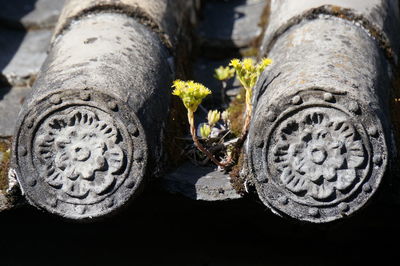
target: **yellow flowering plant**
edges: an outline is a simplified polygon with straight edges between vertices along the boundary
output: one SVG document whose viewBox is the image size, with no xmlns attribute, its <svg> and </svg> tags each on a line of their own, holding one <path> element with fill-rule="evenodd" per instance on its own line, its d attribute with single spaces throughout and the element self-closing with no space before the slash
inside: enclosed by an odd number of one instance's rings
<svg viewBox="0 0 400 266">
<path fill-rule="evenodd" d="M 246 104 L 249 105 L 251 104 L 252 90 L 256 83 L 259 77 L 266 67 L 272 63 L 272 60 L 268 58 L 263 58 L 259 64 L 255 64 L 255 61 L 251 58 L 246 58 L 242 60 L 236 59 L 231 60 L 229 65 L 232 66 L 236 73 L 238 79 L 246 91 Z"/>
<path fill-rule="evenodd" d="M 236 73 L 238 79 L 246 90 L 254 87 L 260 74 L 264 71 L 264 69 L 272 63 L 272 60 L 268 58 L 263 58 L 260 63 L 256 64 L 252 58 L 246 58 L 242 60 L 236 59 L 231 60 L 229 65 L 232 66 Z"/>
<path fill-rule="evenodd" d="M 194 113 L 202 101 L 207 95 L 211 94 L 211 91 L 203 85 L 199 83 L 193 81 L 189 81 L 175 80 L 172 87 L 174 88 L 172 94 L 180 97 L 184 105 L 188 111 L 187 113 L 190 126 L 194 128 Z"/>
<path fill-rule="evenodd" d="M 210 110 L 207 117 L 209 126 L 212 127 L 220 120 L 221 114 L 218 110 Z"/>
<path fill-rule="evenodd" d="M 210 125 L 206 124 L 203 124 L 200 128 L 200 134 L 203 139 L 205 139 L 209 138 L 209 137 L 211 133 L 211 129 Z"/>
<path fill-rule="evenodd" d="M 207 95 L 211 94 L 211 91 L 203 85 L 199 83 L 193 81 L 189 81 L 175 80 L 172 87 L 174 88 L 172 94 L 177 96 L 181 98 L 185 107 L 189 110 L 194 113 L 202 101 Z"/>
<path fill-rule="evenodd" d="M 221 66 L 220 67 L 215 69 L 214 72 L 214 76 L 217 80 L 224 81 L 233 78 L 235 74 L 235 69 L 228 67 L 230 66 L 225 67 Z"/>
<path fill-rule="evenodd" d="M 204 147 L 197 137 L 194 119 L 194 114 L 205 97 L 211 94 L 211 91 L 202 84 L 189 80 L 190 81 L 175 80 L 172 86 L 173 90 L 172 94 L 180 97 L 187 110 L 187 114 L 190 127 L 190 132 L 195 146 L 217 165 L 227 169 L 239 158 L 241 148 L 246 138 L 250 122 L 252 109 L 252 91 L 259 77 L 266 67 L 272 63 L 272 59 L 264 58 L 258 64 L 252 58 L 246 58 L 242 60 L 236 59 L 231 60 L 229 66 L 225 67 L 221 66 L 215 70 L 214 77 L 222 82 L 222 100 L 225 104 L 225 90 L 227 85 L 226 80 L 234 77 L 235 75 L 245 89 L 245 119 L 242 128 L 242 132 L 235 142 L 231 142 L 225 146 L 224 153 L 225 159 L 221 162 L 216 159 L 213 154 L 217 154 L 217 150 L 221 151 L 220 145 L 225 137 L 229 135 L 231 131 L 228 111 L 220 112 L 217 110 L 209 110 L 207 117 L 208 123 L 202 124 L 199 129 L 199 134 L 204 141 L 205 145 L 212 145 L 216 143 L 214 139 L 210 139 L 211 133 L 218 135 L 221 131 L 221 137 L 212 137 L 218 140 L 219 144 L 213 147 L 212 153 Z M 224 123 L 217 128 L 215 124 L 222 119 Z"/>
<path fill-rule="evenodd" d="M 252 58 L 246 58 L 242 60 L 236 59 L 231 60 L 229 65 L 235 70 L 237 78 L 245 89 L 246 116 L 245 123 L 243 129 L 243 133 L 248 130 L 248 128 L 250 121 L 252 109 L 252 94 L 253 88 L 256 84 L 259 77 L 266 67 L 272 63 L 272 60 L 268 58 L 263 58 L 260 63 L 256 64 Z"/>
<path fill-rule="evenodd" d="M 194 120 L 194 113 L 203 100 L 207 95 L 211 94 L 211 91 L 203 85 L 199 83 L 193 81 L 189 81 L 175 80 L 172 86 L 174 89 L 172 94 L 180 97 L 183 103 L 187 110 L 188 121 L 190 126 L 190 131 L 193 140 L 197 148 L 209 157 L 216 165 L 223 166 L 199 141 L 196 134 L 196 130 Z M 211 132 L 211 128 L 202 127 L 204 128 L 200 130 L 201 136 L 207 139 Z"/>
<path fill-rule="evenodd" d="M 221 97 L 223 105 L 227 106 L 228 104 L 226 95 L 227 81 L 235 76 L 235 69 L 232 68 L 228 66 L 226 67 L 220 66 L 214 70 L 214 78 L 215 78 L 220 81 L 221 81 L 222 85 L 221 92 Z"/>
</svg>

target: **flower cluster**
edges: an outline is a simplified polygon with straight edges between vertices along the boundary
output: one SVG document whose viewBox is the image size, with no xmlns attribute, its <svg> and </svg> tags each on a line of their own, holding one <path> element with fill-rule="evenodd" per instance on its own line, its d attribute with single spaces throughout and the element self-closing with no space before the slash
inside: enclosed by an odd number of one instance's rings
<svg viewBox="0 0 400 266">
<path fill-rule="evenodd" d="M 218 110 L 210 110 L 208 113 L 207 120 L 208 118 L 208 124 L 212 127 L 220 120 L 221 114 Z"/>
<path fill-rule="evenodd" d="M 221 112 L 220 112 L 217 110 L 210 110 L 207 117 L 208 123 L 204 123 L 200 128 L 200 134 L 203 139 L 205 139 L 209 138 L 212 130 L 216 124 L 221 118 Z"/>
<path fill-rule="evenodd" d="M 207 139 L 210 135 L 211 133 L 211 129 L 210 125 L 209 125 L 205 123 L 200 127 L 200 134 L 203 139 Z"/>
<path fill-rule="evenodd" d="M 268 58 L 263 58 L 261 62 L 259 64 L 255 64 L 254 60 L 250 58 L 247 58 L 243 60 L 235 59 L 231 60 L 230 64 L 228 65 L 232 66 L 236 73 L 238 79 L 246 90 L 248 90 L 254 87 L 257 80 L 260 75 L 264 70 L 264 69 L 272 63 L 272 60 Z"/>
<path fill-rule="evenodd" d="M 217 110 L 212 110 L 208 112 L 208 123 L 204 123 L 196 130 L 194 118 L 194 114 L 204 98 L 212 92 L 202 84 L 191 81 L 174 80 L 172 88 L 174 88 L 172 94 L 180 97 L 187 110 L 187 115 L 190 128 L 190 133 L 194 142 L 195 146 L 217 165 L 223 168 L 235 161 L 243 142 L 246 137 L 251 118 L 252 106 L 251 100 L 252 96 L 252 90 L 256 83 L 258 78 L 265 68 L 272 63 L 272 59 L 264 58 L 258 65 L 252 58 L 247 58 L 242 61 L 238 59 L 233 59 L 227 67 L 220 66 L 219 68 L 215 69 L 214 76 L 216 79 L 222 82 L 221 97 L 223 103 L 225 103 L 227 80 L 233 78 L 236 74 L 238 79 L 246 91 L 246 106 L 244 123 L 242 129 L 241 139 L 237 140 L 238 145 L 231 149 L 231 152 L 225 162 L 222 163 L 216 159 L 213 154 L 204 147 L 197 137 L 199 131 L 202 138 L 207 140 L 205 145 L 212 145 L 216 143 L 214 139 L 220 142 L 231 133 L 229 117 L 227 110 L 222 113 Z M 222 119 L 224 123 L 216 127 L 217 122 Z"/>
<path fill-rule="evenodd" d="M 222 81 L 230 79 L 235 75 L 235 69 L 228 67 L 230 66 L 225 67 L 221 66 L 220 67 L 215 69 L 214 76 L 216 79 Z"/>
<path fill-rule="evenodd" d="M 186 108 L 191 112 L 195 112 L 202 101 L 207 95 L 211 94 L 211 91 L 203 85 L 199 83 L 192 81 L 187 81 L 175 80 L 172 87 L 174 88 L 172 94 L 177 96 L 181 98 Z"/>
</svg>

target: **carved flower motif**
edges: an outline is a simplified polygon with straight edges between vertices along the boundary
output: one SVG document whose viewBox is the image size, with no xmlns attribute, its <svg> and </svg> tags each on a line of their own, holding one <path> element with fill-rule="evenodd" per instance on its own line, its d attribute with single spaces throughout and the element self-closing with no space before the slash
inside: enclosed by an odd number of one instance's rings
<svg viewBox="0 0 400 266">
<path fill-rule="evenodd" d="M 72 111 L 69 115 L 60 115 L 52 118 L 46 126 L 47 135 L 41 137 L 38 142 L 39 148 L 39 152 L 46 163 L 47 171 L 47 183 L 54 188 L 59 189 L 69 196 L 75 198 L 83 199 L 88 197 L 91 192 L 100 195 L 106 192 L 109 188 L 115 184 L 115 173 L 122 169 L 124 158 L 124 154 L 121 148 L 116 144 L 118 131 L 114 126 L 104 121 L 100 121 L 96 114 L 87 110 Z"/>
<path fill-rule="evenodd" d="M 357 174 L 356 169 L 364 164 L 365 158 L 365 151 L 361 140 L 357 140 L 355 128 L 343 119 L 330 119 L 327 114 L 320 112 L 312 112 L 306 114 L 300 121 L 290 120 L 283 124 L 280 130 L 280 136 L 274 151 L 275 162 L 278 163 L 280 171 L 280 181 L 291 191 L 299 195 L 306 196 L 310 196 L 316 200 L 320 200 L 324 201 L 334 199 L 337 191 L 344 192 L 351 187 L 357 181 Z"/>
</svg>

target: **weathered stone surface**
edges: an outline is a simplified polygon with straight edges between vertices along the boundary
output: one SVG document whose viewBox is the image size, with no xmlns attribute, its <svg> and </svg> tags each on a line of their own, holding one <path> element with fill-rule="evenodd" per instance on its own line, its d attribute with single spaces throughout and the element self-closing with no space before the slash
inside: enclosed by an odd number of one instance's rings
<svg viewBox="0 0 400 266">
<path fill-rule="evenodd" d="M 17 172 L 17 176 L 28 201 L 37 207 L 70 219 L 89 219 L 106 215 L 119 209 L 140 192 L 144 179 L 157 174 L 161 167 L 162 146 L 164 127 L 168 112 L 170 93 L 167 89 L 171 84 L 173 71 L 169 62 L 170 54 L 159 35 L 133 18 L 119 12 L 113 12 L 110 6 L 110 12 L 87 14 L 67 26 L 60 36 L 56 36 L 41 73 L 33 88 L 33 92 L 26 101 L 20 114 L 14 141 L 13 166 Z"/>
<path fill-rule="evenodd" d="M 178 39 L 177 37 L 185 25 L 186 27 L 188 15 L 194 16 L 195 9 L 191 8 L 194 6 L 194 1 L 158 0 L 146 1 L 148 0 L 88 0 L 84 1 L 80 0 L 69 0 L 66 3 L 60 16 L 59 22 L 55 29 L 55 36 L 57 36 L 76 18 L 86 14 L 107 10 L 121 12 L 137 19 L 143 24 L 152 28 L 155 32 L 159 33 L 162 39 L 166 44 L 167 46 L 172 47 L 177 44 Z"/>
<path fill-rule="evenodd" d="M 161 95 L 152 95 L 159 85 L 168 83 L 170 75 L 166 61 L 167 55 L 157 37 L 140 24 L 121 14 L 103 14 L 92 17 L 85 18 L 76 24 L 55 43 L 44 67 L 42 75 L 35 85 L 34 92 L 23 110 L 16 137 L 15 159 L 19 179 L 29 201 L 34 205 L 65 217 L 77 219 L 100 216 L 119 207 L 135 194 L 144 177 L 147 160 L 147 143 L 144 130 L 136 115 L 138 108 L 147 108 L 142 104 L 151 99 L 161 107 L 167 108 L 165 101 L 161 101 Z M 139 72 L 131 72 L 130 69 L 159 69 L 164 69 L 168 72 L 159 72 L 159 79 L 148 79 Z M 140 53 L 153 55 L 151 62 L 142 57 Z M 117 31 L 123 24 L 123 30 Z M 168 99 L 165 92 L 164 99 Z M 149 113 L 147 119 L 151 119 Z"/>
<path fill-rule="evenodd" d="M 8 83 L 13 86 L 30 86 L 36 77 L 39 71 L 41 66 L 45 60 L 47 55 L 47 51 L 50 41 L 52 35 L 50 30 L 38 30 L 30 31 L 26 33 L 13 30 L 3 29 L 0 32 L 0 46 L 5 48 L 1 50 L 0 59 L 1 74 L 6 81 Z"/>
<path fill-rule="evenodd" d="M 1 0 L 0 3 L 2 7 L 0 10 L 0 20 L 4 24 L 6 24 L 12 27 L 16 27 L 18 28 L 23 27 L 27 29 L 36 29 L 49 28 L 53 27 L 56 23 L 59 15 L 63 6 L 65 0 L 20 0 L 16 3 L 12 1 L 6 0 Z"/>
<path fill-rule="evenodd" d="M 190 163 L 186 163 L 171 173 L 164 177 L 164 185 L 167 190 L 173 193 L 179 193 L 196 200 L 213 201 L 229 200 L 242 198 L 232 186 L 229 175 L 222 173 L 224 172 L 218 171 L 212 167 L 196 167 Z"/>
<path fill-rule="evenodd" d="M 352 214 L 361 208 L 369 201 L 380 185 L 391 154 L 387 146 L 392 145 L 388 111 L 388 94 L 391 66 L 386 59 L 385 52 L 366 30 L 350 21 L 332 16 L 320 15 L 311 20 L 306 19 L 291 27 L 275 40 L 268 55 L 274 62 L 271 68 L 262 75 L 254 93 L 254 113 L 246 149 L 257 190 L 261 200 L 277 214 L 305 221 L 318 223 L 332 221 Z M 290 0 L 283 2 L 292 3 L 298 3 Z"/>
<path fill-rule="evenodd" d="M 17 118 L 23 102 L 25 98 L 31 91 L 31 89 L 27 87 L 16 87 L 10 88 L 4 87 L 0 89 L 0 137 L 9 137 L 13 135 L 16 124 Z"/>
<path fill-rule="evenodd" d="M 267 1 L 261 0 L 234 0 L 232 1 L 207 1 L 203 11 L 204 17 L 203 21 L 200 25 L 198 32 L 199 38 L 203 41 L 205 46 L 229 48 L 241 48 L 249 46 L 255 39 L 261 35 L 262 30 L 260 26 L 261 16 L 267 4 Z"/>
<path fill-rule="evenodd" d="M 365 28 L 373 38 L 375 38 L 382 47 L 387 50 L 388 56 L 393 57 L 396 62 L 400 47 L 400 36 L 398 32 L 399 16 L 398 5 L 398 1 L 394 0 L 354 0 L 350 1 L 342 0 L 310 0 L 308 1 L 271 1 L 271 13 L 275 15 L 270 16 L 262 47 L 261 48 L 263 54 L 268 53 L 277 37 L 293 25 L 295 25 L 305 17 L 313 17 L 319 14 L 327 14 L 351 21 Z"/>
</svg>

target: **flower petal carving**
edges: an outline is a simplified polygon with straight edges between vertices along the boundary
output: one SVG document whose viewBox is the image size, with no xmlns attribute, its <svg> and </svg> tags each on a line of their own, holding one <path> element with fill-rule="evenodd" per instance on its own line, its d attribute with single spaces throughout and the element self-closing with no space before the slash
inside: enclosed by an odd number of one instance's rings
<svg viewBox="0 0 400 266">
<path fill-rule="evenodd" d="M 354 185 L 357 180 L 357 169 L 364 166 L 366 158 L 366 154 L 363 142 L 357 137 L 358 133 L 352 124 L 351 124 L 343 117 L 332 115 L 331 118 L 327 112 L 315 111 L 304 111 L 302 116 L 298 119 L 290 118 L 283 122 L 277 130 L 277 140 L 273 149 L 273 160 L 280 174 L 279 180 L 288 190 L 300 197 L 310 197 L 318 201 L 327 201 L 334 200 L 338 193 L 343 193 Z"/>
<path fill-rule="evenodd" d="M 339 190 L 344 190 L 351 186 L 356 177 L 356 174 L 354 169 L 348 169 L 344 170 L 338 170 L 337 174 L 338 178 L 336 184 L 336 188 Z"/>
<path fill-rule="evenodd" d="M 125 164 L 125 154 L 117 141 L 118 137 L 118 129 L 109 121 L 102 121 L 95 112 L 84 108 L 79 108 L 64 115 L 57 115 L 46 121 L 44 128 L 43 133 L 37 136 L 36 143 L 40 156 L 41 161 L 45 164 L 47 170 L 46 181 L 51 187 L 57 190 L 64 195 L 63 198 L 69 197 L 79 199 L 95 200 L 97 196 L 107 192 L 116 182 L 117 173 L 123 171 Z"/>
</svg>

